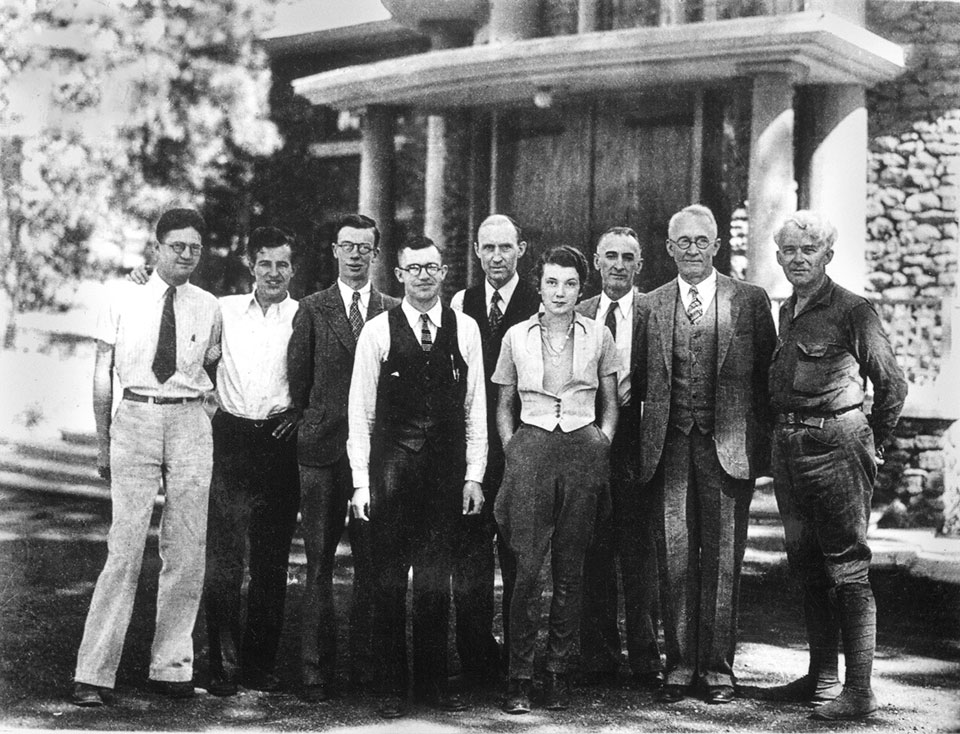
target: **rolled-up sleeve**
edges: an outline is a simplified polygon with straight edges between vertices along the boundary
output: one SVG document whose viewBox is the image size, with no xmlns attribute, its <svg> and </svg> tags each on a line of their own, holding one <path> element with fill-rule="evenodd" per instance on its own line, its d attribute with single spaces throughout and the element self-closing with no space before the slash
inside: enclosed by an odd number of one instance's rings
<svg viewBox="0 0 960 734">
<path fill-rule="evenodd" d="M 475 481 L 482 484 L 486 467 L 487 457 L 487 412 L 481 336 L 476 322 L 470 317 L 458 312 L 458 342 L 462 356 L 467 365 L 467 385 L 464 408 L 466 420 L 465 432 L 466 440 L 466 464 L 465 481 Z"/>
</svg>

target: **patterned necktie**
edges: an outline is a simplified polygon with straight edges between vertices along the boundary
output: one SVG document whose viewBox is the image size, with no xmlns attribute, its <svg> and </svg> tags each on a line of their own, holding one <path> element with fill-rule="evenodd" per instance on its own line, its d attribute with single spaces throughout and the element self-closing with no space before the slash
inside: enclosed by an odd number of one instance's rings
<svg viewBox="0 0 960 734">
<path fill-rule="evenodd" d="M 691 286 L 689 292 L 691 299 L 687 311 L 688 318 L 692 324 L 696 324 L 699 321 L 703 314 L 702 304 L 699 298 L 698 290 L 695 286 Z"/>
<path fill-rule="evenodd" d="M 171 286 L 167 289 L 162 312 L 156 353 L 152 365 L 152 369 L 159 383 L 163 384 L 175 373 L 177 360 L 176 347 L 176 326 L 174 306 L 175 288 Z"/>
<path fill-rule="evenodd" d="M 349 312 L 349 321 L 355 340 L 358 338 L 363 326 L 364 321 L 359 309 L 360 293 L 354 290 L 352 297 L 352 301 Z"/>
<path fill-rule="evenodd" d="M 423 351 L 429 353 L 433 347 L 433 342 L 429 326 L 430 322 L 429 317 L 425 312 L 421 316 L 421 346 Z"/>
<path fill-rule="evenodd" d="M 491 304 L 489 312 L 489 324 L 491 333 L 495 335 L 498 334 L 500 327 L 503 314 L 500 309 L 499 304 L 502 298 L 498 291 L 496 289 L 491 296 Z"/>
<path fill-rule="evenodd" d="M 610 330 L 615 342 L 617 334 L 617 321 L 616 317 L 617 307 L 617 302 L 614 301 L 610 303 L 605 319 L 605 325 Z"/>
</svg>

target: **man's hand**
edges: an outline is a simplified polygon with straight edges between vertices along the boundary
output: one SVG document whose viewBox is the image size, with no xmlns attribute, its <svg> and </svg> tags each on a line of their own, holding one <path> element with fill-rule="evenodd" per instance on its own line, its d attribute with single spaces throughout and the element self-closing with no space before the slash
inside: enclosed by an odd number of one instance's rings
<svg viewBox="0 0 960 734">
<path fill-rule="evenodd" d="M 97 468 L 99 477 L 109 482 L 111 478 L 110 463 L 110 445 L 108 441 L 101 441 L 98 449 Z"/>
<path fill-rule="evenodd" d="M 350 510 L 353 517 L 360 520 L 369 521 L 369 510 L 370 496 L 369 487 L 356 487 L 350 502 Z"/>
<path fill-rule="evenodd" d="M 289 440 L 295 437 L 297 429 L 302 420 L 302 411 L 295 408 L 291 408 L 281 414 L 280 423 L 271 435 L 276 439 L 281 440 Z"/>
<path fill-rule="evenodd" d="M 481 484 L 475 481 L 468 480 L 464 482 L 463 494 L 462 515 L 478 515 L 483 507 L 484 501 Z"/>
<path fill-rule="evenodd" d="M 152 271 L 145 265 L 141 265 L 129 272 L 128 279 L 129 280 L 138 285 L 145 285 L 148 281 Z"/>
</svg>

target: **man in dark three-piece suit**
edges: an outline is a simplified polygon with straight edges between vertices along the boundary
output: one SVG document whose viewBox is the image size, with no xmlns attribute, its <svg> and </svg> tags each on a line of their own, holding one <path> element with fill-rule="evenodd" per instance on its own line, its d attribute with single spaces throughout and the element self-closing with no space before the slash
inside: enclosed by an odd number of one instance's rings
<svg viewBox="0 0 960 734">
<path fill-rule="evenodd" d="M 633 385 L 635 404 L 642 405 L 640 482 L 648 484 L 661 508 L 657 536 L 666 655 L 666 681 L 659 698 L 664 702 L 680 701 L 694 684 L 703 683 L 708 703 L 727 704 L 733 697 L 739 575 L 746 542 L 749 507 L 755 478 L 769 470 L 770 420 L 767 374 L 776 339 L 769 300 L 763 289 L 718 274 L 711 264 L 720 244 L 715 219 L 708 208 L 695 204 L 676 213 L 669 223 L 667 249 L 677 264 L 679 277 L 644 297 L 638 315 L 637 351 Z"/>
<path fill-rule="evenodd" d="M 636 337 L 635 326 L 643 297 L 633 286 L 642 265 L 641 247 L 636 232 L 628 227 L 613 227 L 600 236 L 593 262 L 601 276 L 602 292 L 578 305 L 577 309 L 581 314 L 604 323 L 613 335 L 618 355 L 617 389 L 620 412 L 610 452 L 610 483 L 612 512 L 607 518 L 598 518 L 592 543 L 585 557 L 583 605 L 580 627 L 581 672 L 584 683 L 615 683 L 620 666 L 621 646 L 618 619 L 618 559 L 624 599 L 628 656 L 633 683 L 645 688 L 660 688 L 662 667 L 657 636 L 657 568 L 654 529 L 655 509 L 650 492 L 642 490 L 638 480 L 639 456 L 639 412 L 631 408 L 634 399 L 631 376 Z"/>
<path fill-rule="evenodd" d="M 454 603 L 456 611 L 456 642 L 463 671 L 472 683 L 496 681 L 501 663 L 499 648 L 493 636 L 495 566 L 493 540 L 497 530 L 493 514 L 494 501 L 504 473 L 503 450 L 496 427 L 496 404 L 498 392 L 491 380 L 500 352 L 503 335 L 513 325 L 525 320 L 539 309 L 540 298 L 536 288 L 517 274 L 517 263 L 527 249 L 519 226 L 508 216 L 493 214 L 479 225 L 475 250 L 485 275 L 482 283 L 454 294 L 450 307 L 471 316 L 478 324 L 481 336 L 486 388 L 488 432 L 488 459 L 483 482 L 484 504 L 480 516 L 463 516 L 454 551 Z M 505 642 L 508 634 L 509 609 L 515 569 L 509 550 L 498 536 L 497 547 L 503 580 L 503 623 Z"/>
<path fill-rule="evenodd" d="M 336 549 L 342 534 L 353 487 L 349 461 L 346 453 L 348 399 L 357 338 L 365 322 L 400 302 L 379 292 L 369 284 L 369 266 L 378 253 L 379 232 L 372 218 L 354 214 L 345 216 L 338 222 L 333 247 L 340 275 L 333 286 L 302 299 L 294 323 L 288 354 L 288 375 L 293 405 L 303 413 L 298 435 L 298 459 L 301 481 L 301 517 L 307 561 L 307 582 L 303 600 L 301 637 L 302 697 L 311 703 L 327 700 L 331 694 L 335 664 L 336 623 L 332 589 L 332 575 Z M 350 540 L 355 573 L 353 606 L 351 614 L 351 676 L 357 684 L 370 679 L 370 641 L 373 607 L 373 578 L 365 523 L 350 522 Z"/>
</svg>

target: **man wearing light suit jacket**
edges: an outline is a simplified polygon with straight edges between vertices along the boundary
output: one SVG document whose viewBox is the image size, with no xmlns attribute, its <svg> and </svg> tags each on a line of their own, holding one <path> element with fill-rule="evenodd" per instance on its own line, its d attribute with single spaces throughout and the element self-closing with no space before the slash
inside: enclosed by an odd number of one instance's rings
<svg viewBox="0 0 960 734">
<path fill-rule="evenodd" d="M 375 290 L 369 282 L 370 264 L 378 254 L 379 232 L 373 219 L 353 213 L 338 220 L 333 246 L 340 276 L 334 285 L 301 300 L 288 350 L 288 377 L 293 405 L 303 413 L 298 433 L 298 459 L 301 481 L 301 515 L 307 562 L 307 582 L 303 600 L 301 636 L 302 698 L 309 702 L 322 702 L 330 698 L 334 684 L 336 628 L 332 588 L 332 576 L 336 549 L 344 529 L 348 503 L 353 493 L 352 475 L 346 451 L 348 398 L 357 339 L 365 322 L 400 302 Z M 351 675 L 355 683 L 369 682 L 373 604 L 373 579 L 366 523 L 350 522 L 351 551 L 354 565 L 354 597 L 350 623 Z"/>
<path fill-rule="evenodd" d="M 585 557 L 583 607 L 580 629 L 581 671 L 584 683 L 615 683 L 620 666 L 621 648 L 618 620 L 618 558 L 624 599 L 628 656 L 633 682 L 643 688 L 659 688 L 661 681 L 661 662 L 657 634 L 657 584 L 656 549 L 653 532 L 654 506 L 649 492 L 642 492 L 638 479 L 639 457 L 639 412 L 630 408 L 633 396 L 631 376 L 637 318 L 643 296 L 634 289 L 634 282 L 642 266 L 641 246 L 636 232 L 628 227 L 613 227 L 600 236 L 593 262 L 601 275 L 602 293 L 579 304 L 577 310 L 582 314 L 606 324 L 615 339 L 619 362 L 617 376 L 620 413 L 611 448 L 610 486 L 613 512 L 606 518 L 598 518 L 592 543 Z"/>
<path fill-rule="evenodd" d="M 670 221 L 666 246 L 678 267 L 679 277 L 644 297 L 639 312 L 633 388 L 635 405 L 642 405 L 640 482 L 648 483 L 660 507 L 657 537 L 666 650 L 666 682 L 658 698 L 667 704 L 681 700 L 695 684 L 703 684 L 708 703 L 723 704 L 733 701 L 739 575 L 746 542 L 749 508 L 755 478 L 768 471 L 771 430 L 767 380 L 769 364 L 776 340 L 769 299 L 762 289 L 718 274 L 711 263 L 720 246 L 715 219 L 708 208 L 696 204 L 679 211 Z"/>
</svg>

